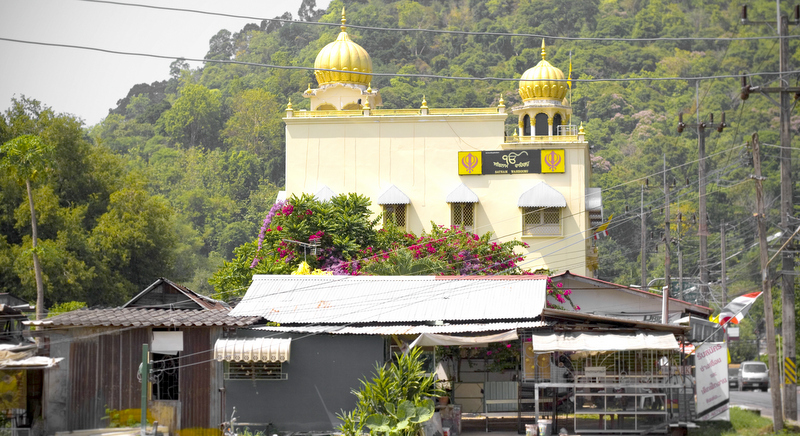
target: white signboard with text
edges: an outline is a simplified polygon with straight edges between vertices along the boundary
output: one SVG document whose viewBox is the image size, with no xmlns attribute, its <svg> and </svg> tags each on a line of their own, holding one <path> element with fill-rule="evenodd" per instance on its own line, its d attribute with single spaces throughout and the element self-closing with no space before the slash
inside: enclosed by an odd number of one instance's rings
<svg viewBox="0 0 800 436">
<path fill-rule="evenodd" d="M 697 347 L 695 354 L 695 372 L 697 407 L 697 420 L 703 421 L 714 420 L 730 420 L 728 407 L 729 401 L 728 360 L 727 343 L 706 343 Z"/>
</svg>

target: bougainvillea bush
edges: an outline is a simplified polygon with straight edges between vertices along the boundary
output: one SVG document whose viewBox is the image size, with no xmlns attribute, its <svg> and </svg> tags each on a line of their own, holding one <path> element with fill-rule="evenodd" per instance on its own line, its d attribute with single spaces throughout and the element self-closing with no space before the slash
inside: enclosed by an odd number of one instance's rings
<svg viewBox="0 0 800 436">
<path fill-rule="evenodd" d="M 235 259 L 223 265 L 209 281 L 214 287 L 218 298 L 229 300 L 242 296 L 249 285 L 254 274 L 291 274 L 304 261 L 308 269 L 325 271 L 337 275 L 464 275 L 530 274 L 518 265 L 524 259 L 514 250 L 528 245 L 519 241 L 493 242 L 491 233 L 478 235 L 455 226 L 447 227 L 432 223 L 432 230 L 419 236 L 393 226 L 381 229 L 376 229 L 381 217 L 371 218 L 369 198 L 356 194 L 343 194 L 323 202 L 307 194 L 274 204 L 265 216 L 257 239 L 235 249 Z M 555 286 L 548 280 L 548 307 L 564 308 L 561 304 L 569 301 L 569 291 Z"/>
</svg>

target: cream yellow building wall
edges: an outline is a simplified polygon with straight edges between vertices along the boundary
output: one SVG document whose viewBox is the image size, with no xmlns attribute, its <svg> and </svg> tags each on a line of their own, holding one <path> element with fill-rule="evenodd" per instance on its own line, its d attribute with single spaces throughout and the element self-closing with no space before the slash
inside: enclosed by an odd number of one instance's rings
<svg viewBox="0 0 800 436">
<path fill-rule="evenodd" d="M 407 228 L 417 234 L 431 229 L 431 222 L 449 226 L 451 217 L 450 205 L 444 199 L 462 182 L 480 198 L 476 207 L 475 232 L 481 234 L 491 231 L 501 241 L 516 239 L 529 243 L 522 268 L 531 270 L 544 267 L 559 272 L 568 270 L 581 275 L 589 275 L 586 266 L 589 232 L 589 219 L 585 209 L 585 195 L 590 173 L 587 143 L 581 142 L 541 142 L 509 145 L 504 143 L 504 114 L 377 116 L 305 116 L 300 113 L 286 118 L 286 194 L 316 193 L 324 184 L 338 194 L 356 192 L 371 198 L 373 213 L 377 215 L 382 208 L 374 202 L 389 186 L 394 185 L 410 198 L 407 213 Z M 475 175 L 458 176 L 458 152 L 515 149 L 565 149 L 565 173 L 555 174 Z M 539 182 L 543 181 L 560 192 L 566 199 L 567 207 L 562 210 L 562 236 L 558 238 L 522 236 L 522 210 L 517 206 L 520 195 Z"/>
</svg>

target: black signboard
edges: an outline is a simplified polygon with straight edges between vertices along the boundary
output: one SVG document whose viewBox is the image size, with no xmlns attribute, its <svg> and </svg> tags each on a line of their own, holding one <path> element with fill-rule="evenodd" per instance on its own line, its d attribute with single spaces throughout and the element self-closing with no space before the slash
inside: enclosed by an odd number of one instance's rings
<svg viewBox="0 0 800 436">
<path fill-rule="evenodd" d="M 482 174 L 537 174 L 542 173 L 541 164 L 541 150 L 502 150 L 498 151 L 482 151 Z"/>
</svg>

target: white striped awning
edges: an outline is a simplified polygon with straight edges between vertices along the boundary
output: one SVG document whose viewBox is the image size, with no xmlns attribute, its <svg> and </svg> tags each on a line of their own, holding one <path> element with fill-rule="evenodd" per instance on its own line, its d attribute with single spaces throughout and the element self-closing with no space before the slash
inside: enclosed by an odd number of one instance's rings
<svg viewBox="0 0 800 436">
<path fill-rule="evenodd" d="M 532 344 L 534 351 L 540 352 L 563 351 L 618 351 L 641 350 L 679 350 L 679 344 L 672 333 L 662 332 L 616 333 L 572 332 L 562 332 L 558 333 L 532 333 Z"/>
<path fill-rule="evenodd" d="M 290 360 L 290 351 L 291 339 L 255 337 L 253 338 L 220 339 L 215 343 L 214 350 L 214 358 L 219 361 L 285 362 Z"/>
<path fill-rule="evenodd" d="M 325 202 L 330 201 L 330 199 L 336 196 L 336 193 L 326 185 L 322 185 L 315 195 L 316 199 L 321 202 Z"/>
<path fill-rule="evenodd" d="M 378 197 L 376 203 L 379 205 L 408 204 L 410 203 L 409 197 L 405 194 L 398 188 L 394 185 L 391 185 Z"/>
<path fill-rule="evenodd" d="M 519 198 L 518 203 L 518 207 L 566 207 L 566 199 L 559 191 L 544 182 L 540 182 L 533 187 L 522 194 Z"/>
<path fill-rule="evenodd" d="M 446 200 L 447 203 L 478 203 L 479 199 L 477 195 L 469 188 L 464 184 L 462 183 L 454 189 L 451 193 L 447 195 Z"/>
</svg>

